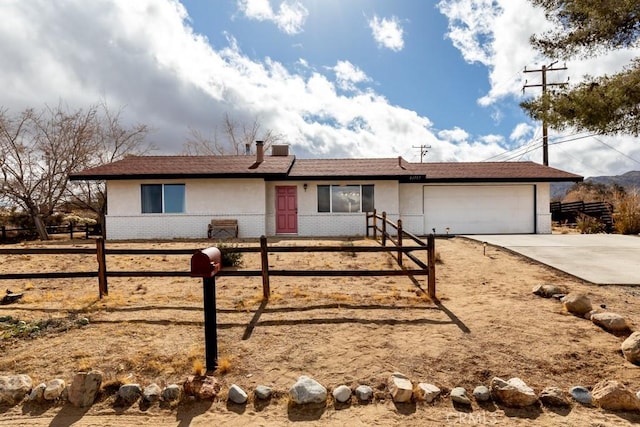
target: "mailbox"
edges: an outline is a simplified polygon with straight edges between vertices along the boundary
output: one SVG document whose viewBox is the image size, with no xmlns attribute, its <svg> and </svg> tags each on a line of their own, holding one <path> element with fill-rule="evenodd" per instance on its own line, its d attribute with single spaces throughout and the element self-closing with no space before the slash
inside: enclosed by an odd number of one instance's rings
<svg viewBox="0 0 640 427">
<path fill-rule="evenodd" d="M 191 268 L 190 277 L 198 277 L 209 278 L 214 276 L 222 268 L 222 259 L 220 250 L 215 247 L 211 247 L 200 250 L 194 254 L 191 259 Z"/>
</svg>

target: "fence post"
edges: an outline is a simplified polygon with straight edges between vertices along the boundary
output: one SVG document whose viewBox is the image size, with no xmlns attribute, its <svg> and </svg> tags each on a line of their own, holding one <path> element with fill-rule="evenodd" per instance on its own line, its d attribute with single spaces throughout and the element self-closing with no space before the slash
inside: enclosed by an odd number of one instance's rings
<svg viewBox="0 0 640 427">
<path fill-rule="evenodd" d="M 263 293 L 263 300 L 268 301 L 270 294 L 269 271 L 268 261 L 267 240 L 266 236 L 260 236 L 261 257 L 262 271 Z"/>
<path fill-rule="evenodd" d="M 429 297 L 432 301 L 436 301 L 436 292 L 435 269 L 435 262 L 436 258 L 435 251 L 435 238 L 434 234 L 429 234 L 427 240 L 428 262 L 427 264 L 428 268 L 428 293 Z"/>
<path fill-rule="evenodd" d="M 383 212 L 382 215 L 382 246 L 386 246 L 386 239 L 387 235 L 386 228 L 387 220 L 386 216 L 386 212 Z"/>
<path fill-rule="evenodd" d="M 1 226 L 1 231 L 2 241 L 6 241 L 6 226 L 2 225 L 4 226 Z"/>
<path fill-rule="evenodd" d="M 376 240 L 377 240 L 377 211 L 378 210 L 374 209 L 373 214 L 373 239 Z"/>
<path fill-rule="evenodd" d="M 402 220 L 398 218 L 397 225 L 397 229 L 398 255 L 397 254 L 398 261 L 397 261 L 399 266 L 402 267 L 403 265 L 403 258 L 402 243 L 403 245 L 402 238 L 403 231 L 402 224 Z"/>
<path fill-rule="evenodd" d="M 107 276 L 106 266 L 105 245 L 104 239 L 101 237 L 96 240 L 97 251 L 96 249 L 98 264 L 98 270 L 99 292 L 99 299 L 106 295 L 108 295 Z"/>
<path fill-rule="evenodd" d="M 216 370 L 218 363 L 217 329 L 215 283 L 215 276 L 203 278 L 203 301 L 204 307 L 205 339 L 205 348 L 206 368 L 207 372 Z"/>
<path fill-rule="evenodd" d="M 89 227 L 88 223 L 85 223 L 85 239 L 89 239 Z"/>
<path fill-rule="evenodd" d="M 70 240 L 73 240 L 73 223 L 71 222 L 69 222 L 69 226 Z"/>
<path fill-rule="evenodd" d="M 370 217 L 368 212 L 365 213 L 366 224 L 366 228 L 365 226 L 366 232 L 366 238 L 369 238 L 369 219 Z"/>
</svg>

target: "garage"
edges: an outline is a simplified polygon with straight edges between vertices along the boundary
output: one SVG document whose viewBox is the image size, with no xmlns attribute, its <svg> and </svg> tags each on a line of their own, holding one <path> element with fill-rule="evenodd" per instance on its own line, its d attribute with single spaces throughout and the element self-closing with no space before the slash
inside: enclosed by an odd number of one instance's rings
<svg viewBox="0 0 640 427">
<path fill-rule="evenodd" d="M 436 233 L 463 234 L 484 234 L 535 233 L 535 199 L 536 187 L 532 184 L 515 184 L 513 185 L 427 185 L 423 186 L 425 232 L 431 232 L 434 228 Z"/>
</svg>

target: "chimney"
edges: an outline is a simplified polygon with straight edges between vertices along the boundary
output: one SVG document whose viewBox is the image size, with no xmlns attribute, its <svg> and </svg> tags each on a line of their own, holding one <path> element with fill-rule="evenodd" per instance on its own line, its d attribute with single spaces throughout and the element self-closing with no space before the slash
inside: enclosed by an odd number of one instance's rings
<svg viewBox="0 0 640 427">
<path fill-rule="evenodd" d="M 256 151 L 257 149 L 256 158 L 256 163 L 261 164 L 264 160 L 264 142 L 262 141 L 256 141 Z"/>
</svg>

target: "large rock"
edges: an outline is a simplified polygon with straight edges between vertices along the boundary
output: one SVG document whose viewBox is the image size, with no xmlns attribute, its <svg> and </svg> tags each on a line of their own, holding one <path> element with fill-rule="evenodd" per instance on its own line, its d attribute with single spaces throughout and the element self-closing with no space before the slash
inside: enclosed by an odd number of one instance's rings
<svg viewBox="0 0 640 427">
<path fill-rule="evenodd" d="M 144 402 L 148 403 L 152 403 L 160 400 L 162 389 L 156 383 L 152 383 L 144 388 L 142 397 Z"/>
<path fill-rule="evenodd" d="M 455 387 L 450 391 L 450 396 L 453 402 L 458 403 L 464 405 L 471 405 L 471 401 L 467 395 L 466 393 L 466 389 L 462 387 Z"/>
<path fill-rule="evenodd" d="M 360 385 L 356 388 L 355 393 L 357 398 L 361 401 L 368 401 L 372 399 L 373 397 L 373 390 L 370 386 L 366 385 Z"/>
<path fill-rule="evenodd" d="M 535 286 L 532 290 L 533 294 L 546 298 L 550 298 L 554 295 L 561 294 L 565 293 L 564 289 L 558 286 L 550 284 L 540 284 Z"/>
<path fill-rule="evenodd" d="M 344 403 L 350 400 L 352 393 L 351 389 L 346 385 L 341 385 L 337 387 L 332 391 L 332 394 L 335 400 L 340 403 Z"/>
<path fill-rule="evenodd" d="M 516 377 L 512 378 L 507 381 L 497 377 L 494 377 L 491 382 L 491 392 L 494 399 L 502 403 L 506 406 L 513 407 L 524 407 L 532 405 L 537 402 L 537 396 L 533 390 L 522 380 Z"/>
<path fill-rule="evenodd" d="M 86 407 L 91 406 L 94 402 L 102 384 L 103 376 L 102 372 L 95 370 L 88 372 L 80 372 L 75 374 L 70 387 L 68 399 L 71 404 L 78 407 Z"/>
<path fill-rule="evenodd" d="M 269 386 L 259 385 L 255 388 L 254 393 L 257 398 L 265 400 L 270 398 L 272 394 L 272 390 Z"/>
<path fill-rule="evenodd" d="M 32 389 L 31 393 L 29 395 L 29 399 L 30 401 L 34 401 L 41 402 L 44 398 L 44 392 L 46 388 L 46 384 L 45 383 L 41 383 Z"/>
<path fill-rule="evenodd" d="M 410 380 L 404 375 L 397 372 L 392 374 L 388 380 L 388 387 L 392 397 L 393 401 L 399 403 L 408 402 L 411 400 L 413 393 L 413 386 Z"/>
<path fill-rule="evenodd" d="M 62 395 L 62 394 L 65 389 L 66 385 L 64 380 L 60 379 L 54 379 L 47 382 L 46 385 L 43 396 L 45 400 L 49 400 L 50 401 L 59 399 Z"/>
<path fill-rule="evenodd" d="M 565 392 L 561 389 L 557 387 L 547 387 L 539 394 L 539 399 L 543 404 L 547 406 L 566 407 L 570 405 L 570 403 Z"/>
<path fill-rule="evenodd" d="M 174 402 L 179 400 L 181 395 L 181 387 L 176 384 L 171 384 L 167 386 L 162 390 L 161 397 L 163 401 L 168 402 Z"/>
<path fill-rule="evenodd" d="M 228 396 L 229 400 L 237 404 L 243 404 L 247 402 L 248 396 L 246 392 L 242 388 L 235 384 L 232 384 L 229 389 Z"/>
<path fill-rule="evenodd" d="M 9 405 L 14 405 L 21 402 L 25 397 L 25 396 L 31 392 L 33 385 L 32 380 L 28 375 L 24 375 L 20 375 L 4 376 L 0 376 L 0 404 L 5 403 Z"/>
<path fill-rule="evenodd" d="M 599 313 L 594 313 L 591 317 L 592 322 L 597 325 L 610 332 L 616 333 L 621 332 L 625 332 L 629 330 L 629 326 L 625 318 L 618 314 L 611 312 L 603 312 Z"/>
<path fill-rule="evenodd" d="M 625 357 L 628 361 L 637 365 L 640 365 L 640 332 L 634 332 L 621 344 L 621 349 Z"/>
<path fill-rule="evenodd" d="M 478 385 L 480 386 L 475 387 L 472 393 L 477 402 L 485 402 L 491 399 L 490 391 L 487 387 L 483 385 Z"/>
<path fill-rule="evenodd" d="M 578 402 L 585 405 L 591 405 L 592 401 L 592 396 L 590 391 L 586 388 L 582 386 L 575 386 L 570 388 L 569 392 L 572 398 Z"/>
<path fill-rule="evenodd" d="M 131 404 L 137 401 L 142 394 L 142 389 L 140 385 L 136 383 L 125 384 L 121 385 L 118 391 L 118 396 L 127 404 Z"/>
<path fill-rule="evenodd" d="M 184 393 L 189 396 L 194 396 L 201 400 L 211 400 L 215 398 L 219 392 L 221 387 L 216 378 L 211 376 L 189 375 L 183 385 Z"/>
<path fill-rule="evenodd" d="M 605 380 L 595 385 L 592 391 L 593 403 L 598 406 L 606 410 L 617 411 L 636 411 L 640 409 L 640 401 L 634 393 L 626 388 L 625 386 L 617 381 Z"/>
<path fill-rule="evenodd" d="M 585 294 L 575 293 L 571 293 L 562 298 L 562 302 L 565 309 L 569 312 L 576 315 L 583 316 L 592 310 L 592 305 L 590 300 Z"/>
<path fill-rule="evenodd" d="M 421 397 L 425 402 L 430 403 L 437 397 L 441 394 L 441 389 L 434 385 L 429 383 L 419 383 L 418 388 L 420 391 Z"/>
<path fill-rule="evenodd" d="M 327 392 L 326 388 L 316 381 L 306 376 L 300 376 L 295 384 L 290 388 L 289 393 L 292 400 L 297 404 L 320 403 L 326 402 L 327 396 Z"/>
</svg>

